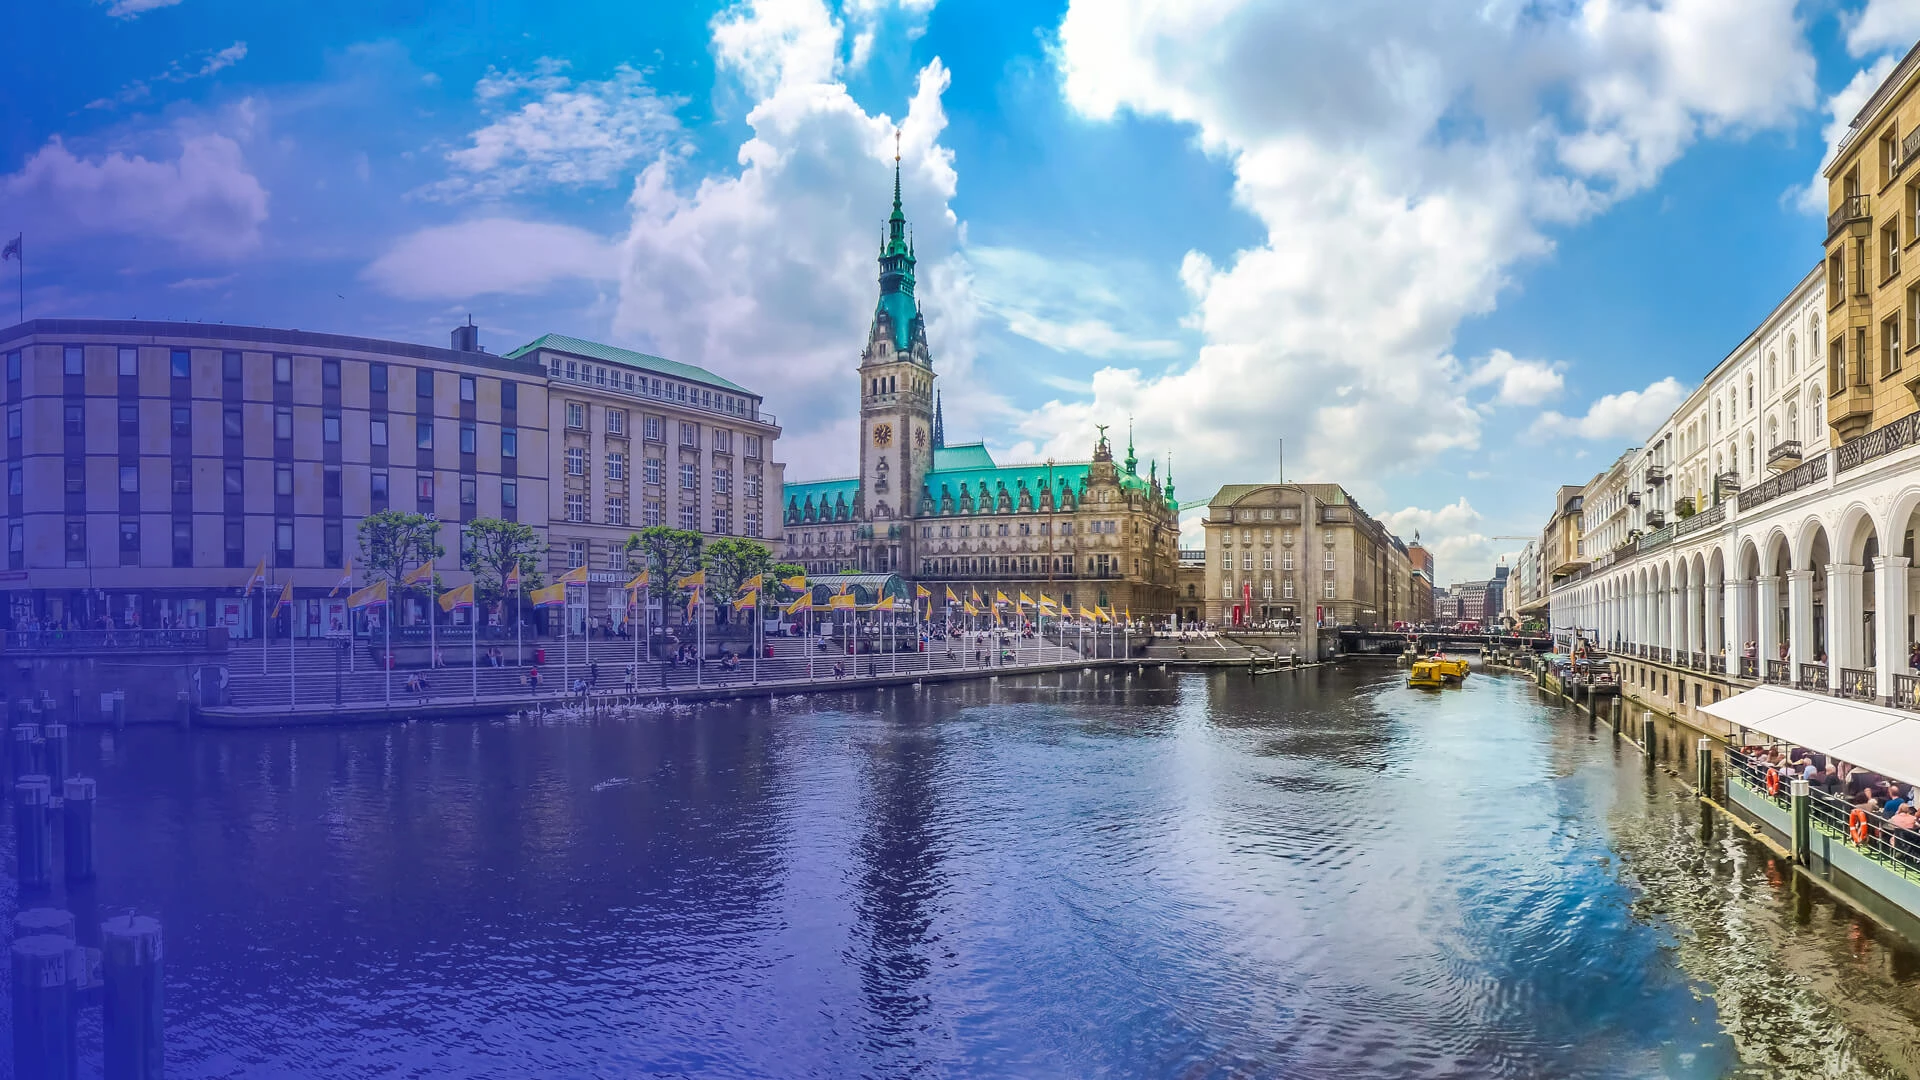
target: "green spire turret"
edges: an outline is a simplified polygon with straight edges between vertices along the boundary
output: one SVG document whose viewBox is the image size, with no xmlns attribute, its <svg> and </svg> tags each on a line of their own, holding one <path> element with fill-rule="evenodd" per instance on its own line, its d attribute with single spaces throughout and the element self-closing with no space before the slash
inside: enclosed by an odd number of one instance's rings
<svg viewBox="0 0 1920 1080">
<path fill-rule="evenodd" d="M 878 260 L 880 265 L 880 295 L 875 314 L 876 331 L 881 316 L 890 323 L 895 348 L 903 352 L 910 350 L 916 339 L 924 341 L 924 330 L 914 293 L 915 278 L 914 274 L 915 258 L 907 231 L 902 199 L 901 160 L 898 143 L 900 135 L 896 130 L 895 181 L 892 209 L 883 234 L 883 241 Z"/>
</svg>

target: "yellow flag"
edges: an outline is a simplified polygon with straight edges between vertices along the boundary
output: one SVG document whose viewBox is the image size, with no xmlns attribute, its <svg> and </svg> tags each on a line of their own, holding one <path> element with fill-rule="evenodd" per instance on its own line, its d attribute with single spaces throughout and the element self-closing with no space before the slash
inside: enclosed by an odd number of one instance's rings
<svg viewBox="0 0 1920 1080">
<path fill-rule="evenodd" d="M 1044 608 L 1059 608 L 1056 601 L 1042 593 L 1039 599 L 1039 605 Z"/>
<path fill-rule="evenodd" d="M 856 608 L 855 597 L 845 593 L 841 593 L 829 597 L 828 609 L 846 609 L 850 610 Z"/>
<path fill-rule="evenodd" d="M 384 606 L 388 601 L 388 583 L 386 579 L 382 579 L 351 594 L 347 599 L 347 605 L 350 610 L 358 610 L 362 608 Z"/>
<path fill-rule="evenodd" d="M 585 565 L 569 570 L 558 579 L 558 583 L 562 585 L 576 584 L 583 585 L 588 583 L 588 569 Z"/>
<path fill-rule="evenodd" d="M 564 583 L 557 583 L 550 586 L 533 590 L 529 598 L 535 607 L 553 607 L 564 606 L 566 601 L 565 592 L 566 587 Z"/>
<path fill-rule="evenodd" d="M 401 581 L 401 585 L 412 585 L 431 580 L 433 573 L 433 567 L 430 561 L 422 564 L 406 574 Z"/>
<path fill-rule="evenodd" d="M 763 588 L 763 583 L 764 575 L 757 574 L 742 583 L 741 588 L 748 590 L 758 590 Z"/>
<path fill-rule="evenodd" d="M 915 585 L 916 597 L 923 599 L 932 597 L 932 592 L 924 586 Z"/>
<path fill-rule="evenodd" d="M 677 587 L 688 588 L 704 585 L 706 581 L 706 571 L 702 569 L 680 578 L 677 583 Z"/>
<path fill-rule="evenodd" d="M 1097 621 L 1096 617 L 1093 612 L 1089 611 L 1084 606 L 1079 609 L 1079 614 L 1082 619 L 1089 621 Z"/>
<path fill-rule="evenodd" d="M 344 589 L 352 590 L 353 571 L 352 562 L 349 558 L 340 578 L 329 593 L 329 597 L 336 596 Z"/>
<path fill-rule="evenodd" d="M 1018 599 L 1019 603 L 1022 608 L 1035 605 L 1035 601 L 1029 596 L 1022 591 L 1018 595 Z"/>
<path fill-rule="evenodd" d="M 1125 621 L 1129 623 L 1131 622 L 1130 605 L 1125 610 Z"/>
<path fill-rule="evenodd" d="M 895 602 L 893 597 L 884 597 L 872 606 L 872 610 L 881 611 L 891 611 L 895 610 Z"/>
<path fill-rule="evenodd" d="M 836 586 L 835 590 L 836 594 L 843 595 L 847 594 L 852 583 L 843 581 Z"/>
<path fill-rule="evenodd" d="M 756 589 L 747 593 L 733 603 L 734 610 L 745 610 L 756 607 L 758 603 L 758 593 Z"/>
<path fill-rule="evenodd" d="M 789 589 L 798 590 L 807 588 L 807 578 L 803 575 L 797 575 L 783 580 L 782 579 L 781 584 Z"/>
<path fill-rule="evenodd" d="M 977 616 L 979 613 L 976 607 L 970 602 L 963 602 L 962 606 L 964 612 L 970 616 Z"/>
<path fill-rule="evenodd" d="M 960 598 L 954 592 L 950 585 L 945 588 L 945 594 L 947 602 L 952 603 L 960 603 Z"/>
<path fill-rule="evenodd" d="M 797 614 L 808 609 L 811 605 L 811 599 L 810 594 L 803 594 L 783 609 L 783 614 Z"/>
<path fill-rule="evenodd" d="M 264 587 L 266 583 L 265 564 L 264 558 L 262 558 L 253 573 L 247 579 L 243 596 L 249 596 L 256 587 Z"/>
<path fill-rule="evenodd" d="M 984 603 L 981 595 L 976 587 L 970 587 L 969 592 L 969 599 L 976 604 Z"/>
<path fill-rule="evenodd" d="M 688 598 L 686 610 L 688 620 L 694 619 L 697 608 L 702 602 L 702 590 L 701 586 L 695 586 L 691 591 Z"/>
<path fill-rule="evenodd" d="M 290 579 L 284 586 L 274 608 L 275 615 L 283 608 L 290 607 L 293 599 L 293 587 Z"/>
<path fill-rule="evenodd" d="M 995 595 L 995 605 L 1006 605 L 1011 603 L 1003 591 L 996 590 Z"/>
<path fill-rule="evenodd" d="M 506 588 L 512 589 L 516 589 L 521 585 L 522 579 L 520 564 L 516 562 L 509 571 L 506 576 L 504 584 Z"/>
<path fill-rule="evenodd" d="M 647 587 L 649 583 L 649 572 L 643 569 L 625 584 L 625 589 L 629 592 Z"/>
<path fill-rule="evenodd" d="M 460 608 L 471 608 L 474 603 L 474 586 L 470 583 L 449 590 L 439 596 L 438 601 L 441 611 L 450 612 Z"/>
</svg>

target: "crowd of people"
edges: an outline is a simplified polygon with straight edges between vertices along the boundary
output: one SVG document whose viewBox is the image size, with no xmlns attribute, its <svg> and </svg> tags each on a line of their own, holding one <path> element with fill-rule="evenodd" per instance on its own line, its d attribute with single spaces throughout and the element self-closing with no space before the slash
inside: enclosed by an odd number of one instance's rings
<svg viewBox="0 0 1920 1080">
<path fill-rule="evenodd" d="M 1779 775 L 1782 785 L 1793 779 L 1805 779 L 1814 793 L 1838 803 L 1844 815 L 1850 818 L 1855 810 L 1864 811 L 1873 831 L 1911 859 L 1920 858 L 1920 808 L 1915 787 L 1825 754 L 1798 747 L 1777 744 L 1740 747 L 1755 776 L 1764 777 L 1770 772 Z"/>
</svg>

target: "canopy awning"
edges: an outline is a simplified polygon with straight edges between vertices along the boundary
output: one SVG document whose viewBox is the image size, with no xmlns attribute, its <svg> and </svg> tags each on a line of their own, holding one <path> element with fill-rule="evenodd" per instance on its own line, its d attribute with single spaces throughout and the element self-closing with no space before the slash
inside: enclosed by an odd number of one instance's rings
<svg viewBox="0 0 1920 1080">
<path fill-rule="evenodd" d="M 1920 715 L 1777 686 L 1761 686 L 1699 708 L 1705 713 L 1780 741 L 1823 753 L 1904 782 L 1920 782 Z"/>
</svg>

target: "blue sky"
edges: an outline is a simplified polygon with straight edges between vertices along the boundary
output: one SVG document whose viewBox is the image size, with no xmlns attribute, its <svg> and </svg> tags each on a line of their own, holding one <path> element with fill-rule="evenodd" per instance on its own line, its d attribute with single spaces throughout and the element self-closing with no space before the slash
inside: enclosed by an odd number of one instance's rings
<svg viewBox="0 0 1920 1080">
<path fill-rule="evenodd" d="M 1437 546 L 1443 579 L 1483 576 L 1509 535 L 1537 532 L 1556 484 L 1583 481 L 1644 434 L 1819 258 L 1820 220 L 1802 197 L 1836 129 L 1920 30 L 1920 0 L 1354 0 L 1333 6 L 1246 0 L 976 3 L 953 0 L 264 5 L 211 0 L 54 0 L 11 8 L 1 24 L 15 42 L 0 107 L 0 231 L 26 233 L 29 314 L 206 319 L 440 342 L 470 312 L 495 351 L 552 331 L 627 344 L 705 366 L 762 391 L 786 428 L 781 452 L 796 480 L 851 471 L 856 358 L 869 316 L 896 129 L 951 438 L 983 438 L 1004 458 L 1085 455 L 1096 423 L 1134 424 L 1142 455 L 1173 463 L 1183 499 L 1276 475 L 1283 439 L 1287 478 L 1344 482 L 1373 513 Z"/>
</svg>

